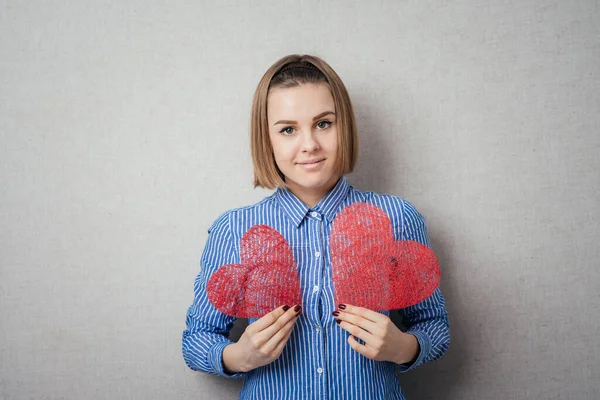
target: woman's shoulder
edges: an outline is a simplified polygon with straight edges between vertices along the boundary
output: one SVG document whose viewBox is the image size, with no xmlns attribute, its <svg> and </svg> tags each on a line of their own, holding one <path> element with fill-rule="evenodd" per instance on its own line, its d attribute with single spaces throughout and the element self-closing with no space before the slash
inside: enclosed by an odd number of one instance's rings
<svg viewBox="0 0 600 400">
<path fill-rule="evenodd" d="M 272 206 L 273 194 L 263 198 L 263 199 L 257 202 L 250 204 L 229 209 L 223 212 L 221 212 L 208 229 L 208 233 L 214 232 L 217 233 L 221 233 L 228 232 L 231 226 L 236 226 L 238 221 L 247 219 L 252 215 L 260 214 L 264 213 L 265 209 Z"/>
<path fill-rule="evenodd" d="M 395 195 L 375 192 L 376 191 L 364 191 L 354 188 L 349 204 L 359 201 L 367 202 L 383 209 L 389 216 L 392 221 L 395 222 L 401 223 L 402 220 L 418 220 L 423 219 L 423 217 L 414 205 L 410 201 L 403 197 Z"/>
<path fill-rule="evenodd" d="M 426 233 L 425 220 L 423 216 L 417 209 L 413 203 L 405 198 L 400 196 L 369 191 L 363 191 L 353 188 L 349 197 L 349 204 L 360 201 L 372 204 L 384 210 L 390 219 L 396 240 L 405 239 L 415 240 L 428 245 L 429 241 Z"/>
</svg>

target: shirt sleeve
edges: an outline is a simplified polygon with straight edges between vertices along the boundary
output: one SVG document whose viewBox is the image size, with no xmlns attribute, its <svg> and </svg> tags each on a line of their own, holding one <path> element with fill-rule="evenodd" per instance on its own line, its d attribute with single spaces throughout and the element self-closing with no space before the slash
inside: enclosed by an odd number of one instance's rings
<svg viewBox="0 0 600 400">
<path fill-rule="evenodd" d="M 235 343 L 228 339 L 229 333 L 236 318 L 227 315 L 216 309 L 208 299 L 206 289 L 207 283 L 210 277 L 220 266 L 239 262 L 229 224 L 229 213 L 225 213 L 215 221 L 208 231 L 208 238 L 200 260 L 200 270 L 194 283 L 194 297 L 192 305 L 188 308 L 186 319 L 186 328 L 182 335 L 182 346 L 183 358 L 190 369 L 230 378 L 243 378 L 247 373 L 242 372 L 231 375 L 224 370 L 222 359 L 223 350 L 227 345 Z"/>
<path fill-rule="evenodd" d="M 412 334 L 417 338 L 420 348 L 417 358 L 411 363 L 400 365 L 400 373 L 414 369 L 426 362 L 434 361 L 442 356 L 449 347 L 450 339 L 450 333 L 448 317 L 443 294 L 438 286 L 430 297 L 415 305 L 398 310 L 399 314 L 402 316 L 403 324 L 407 328 L 406 333 Z M 410 202 L 404 200 L 404 207 L 402 229 L 400 239 L 416 241 L 431 248 L 423 217 Z"/>
</svg>

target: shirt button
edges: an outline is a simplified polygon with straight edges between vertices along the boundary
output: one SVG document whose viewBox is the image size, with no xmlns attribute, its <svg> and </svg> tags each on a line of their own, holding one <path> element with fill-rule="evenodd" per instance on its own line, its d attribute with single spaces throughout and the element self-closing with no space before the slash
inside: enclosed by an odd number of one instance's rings
<svg viewBox="0 0 600 400">
<path fill-rule="evenodd" d="M 317 332 L 320 332 L 321 330 L 321 328 L 317 326 L 316 328 L 315 328 Z"/>
<path fill-rule="evenodd" d="M 321 253 L 317 251 L 316 253 L 315 251 L 315 257 L 318 258 L 320 257 Z"/>
<path fill-rule="evenodd" d="M 313 211 L 312 213 L 311 211 L 311 216 L 316 217 L 314 218 L 318 217 L 318 213 Z"/>
<path fill-rule="evenodd" d="M 317 372 L 320 374 L 324 373 L 323 372 L 323 368 L 319 367 L 318 369 L 317 367 Z"/>
<path fill-rule="evenodd" d="M 319 291 L 319 286 L 315 285 L 313 288 L 313 292 L 315 293 Z"/>
</svg>

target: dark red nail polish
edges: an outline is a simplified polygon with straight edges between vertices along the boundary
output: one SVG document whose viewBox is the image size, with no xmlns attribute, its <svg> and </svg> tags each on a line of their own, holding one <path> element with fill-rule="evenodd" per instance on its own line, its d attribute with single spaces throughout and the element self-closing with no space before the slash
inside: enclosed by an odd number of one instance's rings
<svg viewBox="0 0 600 400">
<path fill-rule="evenodd" d="M 338 315 L 339 317 L 339 311 L 334 311 L 332 314 L 337 317 Z"/>
<path fill-rule="evenodd" d="M 291 306 L 285 305 L 283 308 L 283 310 L 284 312 L 288 310 L 290 307 Z"/>
<path fill-rule="evenodd" d="M 345 306 L 347 305 L 341 304 L 337 307 L 343 310 L 347 307 Z"/>
<path fill-rule="evenodd" d="M 337 319 L 336 318 L 336 322 L 338 325 L 341 324 L 341 320 Z"/>
<path fill-rule="evenodd" d="M 296 313 L 299 313 L 301 309 L 301 306 L 299 305 L 297 305 L 294 309 Z"/>
</svg>

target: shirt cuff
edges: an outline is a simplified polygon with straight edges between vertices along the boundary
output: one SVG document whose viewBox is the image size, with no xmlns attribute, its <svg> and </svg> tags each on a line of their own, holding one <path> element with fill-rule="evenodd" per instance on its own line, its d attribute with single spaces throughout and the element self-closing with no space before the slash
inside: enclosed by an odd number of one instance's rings
<svg viewBox="0 0 600 400">
<path fill-rule="evenodd" d="M 420 351 L 418 356 L 414 362 L 399 365 L 399 372 L 402 373 L 412 370 L 416 368 L 423 363 L 427 356 L 431 350 L 431 343 L 429 338 L 426 334 L 421 331 L 417 330 L 412 331 L 407 329 L 406 333 L 414 335 L 416 337 L 420 347 Z"/>
<path fill-rule="evenodd" d="M 234 379 L 243 377 L 247 373 L 239 372 L 232 375 L 226 373 L 223 363 L 222 358 L 224 348 L 230 344 L 234 343 L 230 341 L 221 341 L 223 342 L 216 343 L 210 350 L 208 354 L 208 361 L 216 375 Z"/>
</svg>

